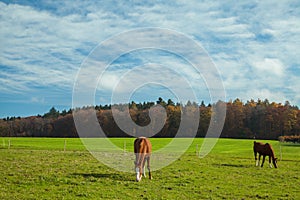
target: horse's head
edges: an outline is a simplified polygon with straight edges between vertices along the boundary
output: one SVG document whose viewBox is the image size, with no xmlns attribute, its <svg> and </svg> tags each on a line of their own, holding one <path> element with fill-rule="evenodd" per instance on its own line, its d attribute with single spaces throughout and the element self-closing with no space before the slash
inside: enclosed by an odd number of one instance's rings
<svg viewBox="0 0 300 200">
<path fill-rule="evenodd" d="M 135 161 L 134 160 L 135 170 L 136 176 L 136 180 L 137 182 L 141 181 L 142 177 L 141 165 L 140 167 L 139 164 Z"/>
<path fill-rule="evenodd" d="M 136 174 L 136 180 L 137 182 L 141 181 L 142 177 L 142 171 L 140 166 L 136 166 L 135 168 Z"/>
<path fill-rule="evenodd" d="M 273 160 L 273 164 L 276 169 L 277 167 L 277 158 L 274 158 Z"/>
</svg>

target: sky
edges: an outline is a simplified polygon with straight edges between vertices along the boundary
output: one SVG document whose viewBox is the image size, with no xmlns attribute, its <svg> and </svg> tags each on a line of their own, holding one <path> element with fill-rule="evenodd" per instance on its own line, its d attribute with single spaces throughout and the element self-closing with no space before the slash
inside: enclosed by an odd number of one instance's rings
<svg viewBox="0 0 300 200">
<path fill-rule="evenodd" d="M 84 63 L 88 61 L 103 42 L 116 37 L 121 33 L 142 28 L 155 27 L 180 33 L 193 40 L 202 47 L 214 64 L 225 91 L 225 100 L 229 101 L 238 98 L 245 102 L 251 99 L 267 99 L 271 102 L 282 102 L 288 101 L 293 105 L 300 106 L 300 6 L 299 0 L 291 1 L 184 1 L 85 1 L 78 0 L 66 1 L 28 1 L 6 0 L 0 2 L 0 117 L 15 116 L 27 116 L 47 113 L 52 106 L 60 110 L 71 108 L 74 88 Z M 106 104 L 111 102 L 113 92 L 117 96 L 135 84 L 134 79 L 139 83 L 152 77 L 161 77 L 152 84 L 139 85 L 134 91 L 126 91 L 130 99 L 138 102 L 149 101 L 155 101 L 159 97 L 166 99 L 171 98 L 175 101 L 182 101 L 174 91 L 167 83 L 174 82 L 177 90 L 186 91 L 185 85 L 178 80 L 188 80 L 198 102 L 210 103 L 212 99 L 207 82 L 203 77 L 195 72 L 188 61 L 176 54 L 160 49 L 134 49 L 113 60 L 104 73 L 96 70 L 91 72 L 101 77 L 94 92 L 95 104 Z M 116 86 L 121 77 L 126 77 L 120 84 Z M 159 80 L 165 81 L 160 85 Z M 135 38 L 129 40 L 134 43 Z"/>
</svg>

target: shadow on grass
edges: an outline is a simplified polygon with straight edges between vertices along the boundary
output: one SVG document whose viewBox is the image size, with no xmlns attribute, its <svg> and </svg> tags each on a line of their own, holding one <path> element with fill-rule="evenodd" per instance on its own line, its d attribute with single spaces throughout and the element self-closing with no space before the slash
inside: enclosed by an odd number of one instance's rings
<svg viewBox="0 0 300 200">
<path fill-rule="evenodd" d="M 102 178 L 106 178 L 114 180 L 123 181 L 134 181 L 135 179 L 135 178 L 133 175 L 132 177 L 124 174 L 123 176 L 123 174 L 119 174 L 115 173 L 116 174 L 110 173 L 74 173 L 70 175 L 73 176 L 81 176 L 85 178 L 97 178 L 101 179 Z"/>
<path fill-rule="evenodd" d="M 215 166 L 222 167 L 227 167 L 242 168 L 250 168 L 251 166 L 251 165 L 237 164 L 230 164 L 224 163 L 222 164 L 214 164 Z"/>
</svg>

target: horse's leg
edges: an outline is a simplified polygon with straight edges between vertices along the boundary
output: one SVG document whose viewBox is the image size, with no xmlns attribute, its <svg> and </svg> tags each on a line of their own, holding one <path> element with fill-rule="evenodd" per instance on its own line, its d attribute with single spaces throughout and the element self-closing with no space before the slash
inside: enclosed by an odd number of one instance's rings
<svg viewBox="0 0 300 200">
<path fill-rule="evenodd" d="M 265 157 L 267 156 L 263 155 L 263 158 L 261 166 L 262 168 L 265 161 Z"/>
<path fill-rule="evenodd" d="M 261 165 L 260 164 L 261 154 L 259 154 L 258 163 L 257 161 L 257 166 Z"/>
<path fill-rule="evenodd" d="M 256 163 L 256 166 L 259 166 L 259 161 L 257 159 L 257 153 L 258 152 L 254 151 L 254 155 Z"/>
<path fill-rule="evenodd" d="M 145 167 L 145 163 L 147 158 L 146 157 L 143 161 L 142 165 L 143 175 L 145 178 L 146 176 Z"/>
<path fill-rule="evenodd" d="M 269 156 L 269 165 L 271 169 L 272 167 L 271 160 L 271 156 Z"/>
<path fill-rule="evenodd" d="M 143 169 L 143 165 L 145 157 L 146 156 L 142 153 L 138 153 L 137 156 L 138 154 L 138 161 L 135 163 L 137 163 L 136 166 L 136 179 L 138 182 L 142 179 Z"/>
<path fill-rule="evenodd" d="M 150 156 L 148 156 L 147 159 L 147 168 L 149 172 L 149 179 L 153 179 L 152 178 L 150 167 Z"/>
<path fill-rule="evenodd" d="M 135 153 L 135 162 L 134 160 L 135 168 L 138 164 L 139 160 L 139 153 Z"/>
</svg>

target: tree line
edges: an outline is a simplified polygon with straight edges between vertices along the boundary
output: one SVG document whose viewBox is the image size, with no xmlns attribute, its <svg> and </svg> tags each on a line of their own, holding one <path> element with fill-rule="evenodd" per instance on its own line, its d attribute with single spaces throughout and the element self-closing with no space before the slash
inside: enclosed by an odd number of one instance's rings
<svg viewBox="0 0 300 200">
<path fill-rule="evenodd" d="M 213 107 L 218 107 L 218 104 L 226 104 L 226 116 L 224 126 L 221 135 L 222 138 L 238 138 L 277 139 L 281 136 L 289 136 L 300 135 L 300 111 L 298 107 L 290 105 L 288 101 L 284 104 L 272 102 L 271 104 L 268 100 L 250 100 L 243 103 L 239 98 L 233 101 L 225 102 L 220 101 L 213 104 L 206 105 L 203 101 L 199 104 L 189 101 L 185 104 L 175 103 L 170 99 L 165 102 L 161 97 L 155 102 L 149 102 L 137 103 L 133 102 L 126 104 L 113 105 L 118 110 L 117 114 L 122 115 L 123 107 L 128 107 L 131 118 L 137 125 L 144 126 L 148 125 L 151 121 L 149 115 L 149 109 L 155 105 L 159 105 L 165 108 L 167 116 L 166 121 L 163 127 L 154 137 L 175 137 L 180 125 L 182 113 L 188 109 L 193 113 L 198 113 L 200 118 L 196 137 L 205 137 L 212 117 L 214 113 Z M 74 123 L 72 112 L 79 112 L 84 116 L 88 116 L 91 111 L 95 111 L 99 124 L 107 137 L 125 137 L 134 136 L 134 131 L 129 135 L 120 129 L 114 119 L 112 112 L 112 105 L 99 105 L 97 106 L 88 106 L 81 108 L 59 111 L 52 107 L 48 112 L 43 115 L 32 116 L 28 117 L 8 117 L 0 120 L 0 136 L 5 137 L 79 137 Z M 188 128 L 182 137 L 190 137 L 195 136 Z M 88 137 L 98 137 L 97 133 L 91 131 Z M 189 118 L 192 120 L 184 123 L 192 123 L 193 118 Z"/>
</svg>

